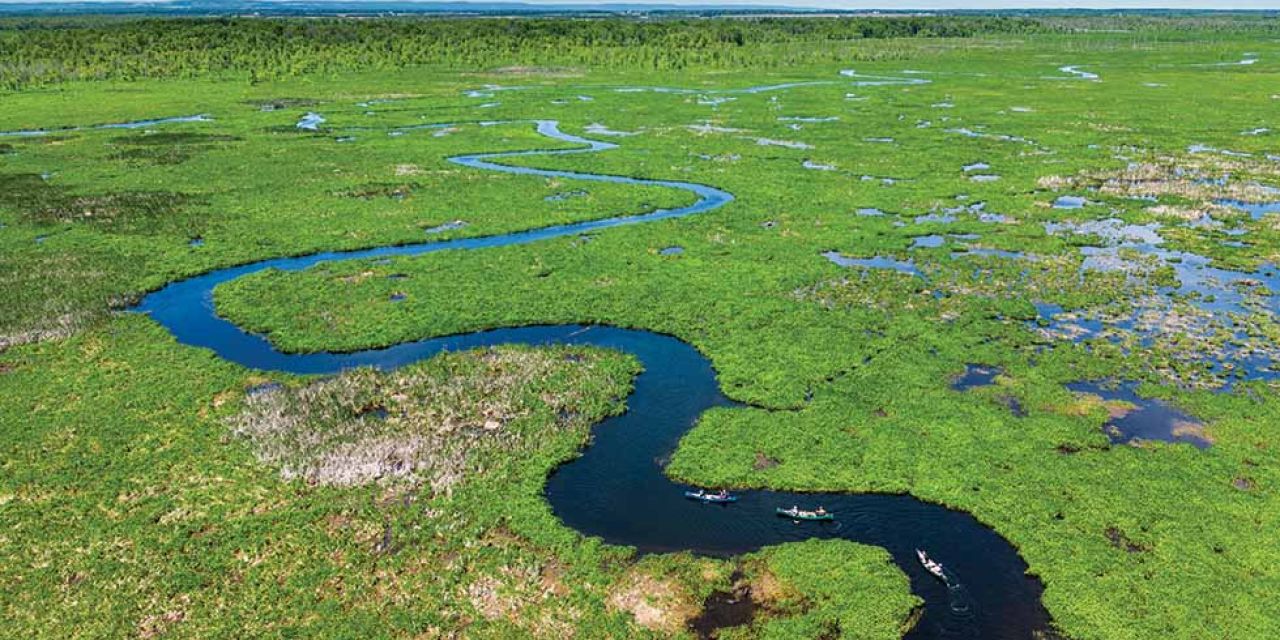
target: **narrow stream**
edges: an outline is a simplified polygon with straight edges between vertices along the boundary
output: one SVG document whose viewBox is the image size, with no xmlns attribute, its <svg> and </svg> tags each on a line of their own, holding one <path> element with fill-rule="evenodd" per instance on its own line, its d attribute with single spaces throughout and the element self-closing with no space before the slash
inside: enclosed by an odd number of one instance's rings
<svg viewBox="0 0 1280 640">
<path fill-rule="evenodd" d="M 493 161 L 518 156 L 593 153 L 618 146 L 561 132 L 556 121 L 535 121 L 539 134 L 583 147 L 552 151 L 536 150 L 455 156 L 449 161 L 473 169 L 590 181 L 672 187 L 695 193 L 699 201 L 689 206 L 490 236 L 275 259 L 215 271 L 171 284 L 144 297 L 134 310 L 150 315 L 183 344 L 210 349 L 223 358 L 249 368 L 322 375 L 361 365 L 392 369 L 448 351 L 500 344 L 568 344 L 600 346 L 631 353 L 645 365 L 624 414 L 604 421 L 594 429 L 594 440 L 579 458 L 559 468 L 547 479 L 546 498 L 562 522 L 583 534 L 650 553 L 685 551 L 726 558 L 771 545 L 813 538 L 841 538 L 886 548 L 910 579 L 913 591 L 925 600 L 923 616 L 908 638 L 944 638 L 1023 639 L 1048 626 L 1049 617 L 1040 602 L 1041 583 L 1025 574 L 1026 565 L 1008 542 L 967 514 L 901 495 L 821 494 L 745 491 L 737 503 L 725 506 L 699 504 L 682 497 L 686 488 L 665 477 L 661 465 L 706 409 L 736 404 L 723 395 L 710 362 L 693 347 L 669 335 L 601 326 L 560 325 L 511 328 L 429 339 L 352 353 L 289 354 L 276 351 L 263 336 L 247 333 L 216 314 L 212 291 L 219 284 L 270 268 L 294 272 L 326 261 L 353 260 L 516 245 L 626 225 L 686 216 L 717 209 L 734 199 L 728 192 L 700 184 L 510 166 Z M 775 506 L 810 508 L 821 504 L 837 515 L 831 523 L 797 523 L 775 516 Z M 921 548 L 945 564 L 960 585 L 949 587 L 923 570 L 915 559 L 914 549 Z"/>
</svg>

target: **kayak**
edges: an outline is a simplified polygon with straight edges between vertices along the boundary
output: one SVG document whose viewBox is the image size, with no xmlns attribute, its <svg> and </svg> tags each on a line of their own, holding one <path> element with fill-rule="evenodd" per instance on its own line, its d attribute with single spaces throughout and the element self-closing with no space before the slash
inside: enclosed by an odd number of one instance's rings
<svg viewBox="0 0 1280 640">
<path fill-rule="evenodd" d="M 943 566 L 939 563 L 929 558 L 926 553 L 922 550 L 917 549 L 917 555 L 923 567 L 932 574 L 940 579 L 946 581 L 947 579 Z"/>
<path fill-rule="evenodd" d="M 829 521 L 834 520 L 834 514 L 830 512 L 819 513 L 812 511 L 799 510 L 776 508 L 777 515 L 790 518 L 797 520 L 822 521 Z"/>
<path fill-rule="evenodd" d="M 721 496 L 716 494 L 709 494 L 703 491 L 684 491 L 685 498 L 696 500 L 707 503 L 719 503 L 719 504 L 736 502 L 739 497 L 732 495 Z"/>
</svg>

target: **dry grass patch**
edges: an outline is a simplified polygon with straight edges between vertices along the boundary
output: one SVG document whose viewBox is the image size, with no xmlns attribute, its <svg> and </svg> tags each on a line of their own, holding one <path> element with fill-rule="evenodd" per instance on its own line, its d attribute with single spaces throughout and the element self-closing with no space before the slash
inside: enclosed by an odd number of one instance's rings
<svg viewBox="0 0 1280 640">
<path fill-rule="evenodd" d="M 614 587 L 608 598 L 608 606 L 614 610 L 629 613 L 637 625 L 650 630 L 674 635 L 684 630 L 688 620 L 700 613 L 700 605 L 690 592 L 673 580 L 654 576 L 640 569 L 634 569 Z"/>
<path fill-rule="evenodd" d="M 1211 154 L 1187 154 L 1178 156 L 1152 155 L 1144 160 L 1132 162 L 1123 168 L 1104 170 L 1087 170 L 1073 176 L 1044 176 L 1037 181 L 1040 187 L 1054 191 L 1070 189 L 1092 188 L 1109 195 L 1132 198 L 1145 197 L 1175 197 L 1198 202 L 1194 210 L 1208 214 L 1219 210 L 1212 202 L 1218 199 L 1233 199 L 1249 201 L 1267 201 L 1275 198 L 1273 193 L 1264 186 L 1250 180 L 1241 179 L 1242 176 L 1274 180 L 1280 179 L 1280 172 L 1274 164 L 1251 158 L 1240 158 Z M 1158 213 L 1181 216 L 1190 215 L 1191 211 L 1169 208 Z"/>
<path fill-rule="evenodd" d="M 283 480 L 299 478 L 310 484 L 346 486 L 379 483 L 426 484 L 436 493 L 447 493 L 466 476 L 484 471 L 481 453 L 488 451 L 520 451 L 529 449 L 541 433 L 530 424 L 551 424 L 558 429 L 585 427 L 585 416 L 598 413 L 583 406 L 589 390 L 555 381 L 569 372 L 580 376 L 597 368 L 600 354 L 575 352 L 566 358 L 564 351 L 501 348 L 468 354 L 443 354 L 426 364 L 385 373 L 363 368 L 301 386 L 257 385 L 246 396 L 243 409 L 228 420 L 234 433 L 248 441 L 260 461 L 278 467 Z"/>
</svg>

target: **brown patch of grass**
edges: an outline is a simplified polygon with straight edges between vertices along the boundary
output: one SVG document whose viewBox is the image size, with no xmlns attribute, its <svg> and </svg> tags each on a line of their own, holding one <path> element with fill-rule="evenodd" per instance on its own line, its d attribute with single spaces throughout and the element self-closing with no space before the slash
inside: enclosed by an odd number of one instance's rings
<svg viewBox="0 0 1280 640">
<path fill-rule="evenodd" d="M 1142 553 L 1150 550 L 1148 546 L 1142 544 L 1134 541 L 1127 536 L 1122 530 L 1114 526 L 1110 526 L 1104 532 L 1104 534 L 1112 545 L 1129 553 Z"/>
<path fill-rule="evenodd" d="M 189 597 L 185 595 L 179 597 L 174 607 L 160 613 L 146 615 L 136 625 L 137 634 L 140 638 L 147 639 L 158 637 L 170 633 L 176 625 L 185 620 L 187 615 L 186 608 L 189 602 Z"/>
<path fill-rule="evenodd" d="M 5 334 L 0 334 L 0 353 L 17 346 L 52 340 L 59 340 L 67 338 L 77 332 L 87 322 L 88 314 L 67 313 L 50 318 L 24 329 Z"/>
<path fill-rule="evenodd" d="M 1176 420 L 1173 424 L 1171 430 L 1171 435 L 1175 437 L 1189 437 L 1198 439 L 1211 444 L 1215 441 L 1205 432 L 1205 425 L 1201 422 L 1189 420 Z"/>
<path fill-rule="evenodd" d="M 518 599 L 502 594 L 505 584 L 491 576 L 482 576 L 467 586 L 467 594 L 468 600 L 477 611 L 487 620 L 514 619 L 521 608 Z"/>
<path fill-rule="evenodd" d="M 700 607 L 689 593 L 674 581 L 654 576 L 640 569 L 633 569 L 612 589 L 607 602 L 611 609 L 629 613 L 637 625 L 650 630 L 673 635 L 685 629 L 687 621 L 699 613 Z"/>
<path fill-rule="evenodd" d="M 770 610 L 782 610 L 792 606 L 804 597 L 793 586 L 781 580 L 772 572 L 761 566 L 755 574 L 751 587 L 751 594 L 756 603 L 763 608 Z"/>
<path fill-rule="evenodd" d="M 1137 408 L 1133 403 L 1116 400 L 1112 401 L 1104 401 L 1103 404 L 1106 409 L 1107 413 L 1109 419 L 1113 420 L 1123 418 Z"/>
<path fill-rule="evenodd" d="M 570 595 L 571 590 L 564 580 L 568 568 L 553 558 L 540 563 L 502 566 L 495 574 L 485 575 L 469 583 L 465 590 L 466 599 L 484 619 L 492 621 L 505 620 L 531 632 L 538 637 L 570 637 L 575 629 L 566 623 L 580 615 L 575 610 L 562 608 L 556 609 L 558 616 L 552 616 L 549 612 L 537 617 L 531 613 L 550 600 Z M 495 535 L 490 542 L 499 546 L 526 547 L 527 541 L 500 527 L 487 533 L 485 538 Z"/>
<path fill-rule="evenodd" d="M 1105 409 L 1109 415 L 1110 411 L 1105 402 L 1096 395 L 1084 393 L 1075 393 L 1071 402 L 1050 406 L 1048 410 L 1059 415 L 1071 417 L 1086 417 Z"/>
<path fill-rule="evenodd" d="M 427 364 L 386 373 L 365 369 L 348 371 L 334 377 L 301 386 L 256 385 L 246 396 L 244 408 L 228 420 L 234 434 L 246 439 L 262 462 L 278 467 L 284 480 L 299 478 L 311 484 L 345 486 L 380 483 L 390 486 L 427 484 L 436 493 L 447 493 L 468 475 L 484 472 L 472 464 L 473 453 L 497 448 L 516 452 L 530 447 L 541 433 L 524 427 L 533 415 L 564 415 L 570 418 L 549 421 L 552 429 L 584 427 L 581 390 L 561 387 L 547 388 L 546 381 L 566 366 L 560 352 L 507 348 L 440 356 Z M 571 366 L 587 372 L 593 368 L 596 356 L 589 355 Z"/>
<path fill-rule="evenodd" d="M 777 466 L 781 463 L 776 459 L 768 456 L 762 452 L 757 451 L 755 454 L 755 459 L 753 463 L 753 470 L 758 471 L 769 469 Z"/>
<path fill-rule="evenodd" d="M 1259 176 L 1277 178 L 1280 174 L 1273 164 L 1250 158 L 1236 158 L 1213 154 L 1190 154 L 1166 155 L 1148 154 L 1145 160 L 1117 169 L 1084 171 L 1074 176 L 1044 176 L 1037 181 L 1040 187 L 1055 191 L 1067 189 L 1094 188 L 1101 193 L 1123 197 L 1176 197 L 1197 202 L 1197 211 L 1205 215 L 1224 212 L 1213 204 L 1213 200 L 1226 198 L 1253 201 L 1267 200 L 1272 197 L 1264 187 L 1246 178 Z M 1158 212 L 1179 216 L 1190 215 L 1194 212 L 1185 208 L 1169 208 Z"/>
<path fill-rule="evenodd" d="M 420 186 L 415 183 L 371 183 L 333 192 L 333 195 L 340 197 L 355 198 L 367 200 L 382 197 L 397 199 L 403 199 L 408 197 Z"/>
<path fill-rule="evenodd" d="M 351 284 L 358 284 L 378 274 L 371 270 L 366 270 L 359 273 L 340 277 L 339 280 L 344 283 Z"/>
</svg>

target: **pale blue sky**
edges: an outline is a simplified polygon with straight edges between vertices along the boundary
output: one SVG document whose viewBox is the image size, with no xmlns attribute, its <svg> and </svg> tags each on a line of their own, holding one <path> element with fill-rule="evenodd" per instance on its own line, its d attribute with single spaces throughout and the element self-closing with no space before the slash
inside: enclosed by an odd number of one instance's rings
<svg viewBox="0 0 1280 640">
<path fill-rule="evenodd" d="M 1280 0 L 903 0 L 670 0 L 610 0 L 614 2 L 632 4 L 703 5 L 727 4 L 732 5 L 759 5 L 856 9 L 996 9 L 1023 8 L 1027 9 L 1080 8 L 1095 9 L 1142 8 L 1241 9 L 1280 9 Z M 574 4 L 586 6 L 599 3 L 580 0 L 512 0 L 533 4 Z M 121 0 L 47 0 L 41 4 L 57 4 L 68 1 L 87 2 Z M 33 0 L 0 0 L 0 4 L 19 2 L 29 2 Z M 153 0 L 131 0 L 136 4 L 144 4 Z"/>
<path fill-rule="evenodd" d="M 1224 10 L 1229 9 L 1280 9 L 1280 0 L 1036 0 L 880 0 L 844 1 L 834 0 L 672 0 L 651 0 L 651 3 L 679 5 L 687 4 L 702 5 L 728 4 L 733 5 L 761 4 L 775 6 L 817 7 L 847 9 L 1003 9 L 1012 8 L 1035 9 L 1078 8 L 1097 9 L 1138 8 L 1183 8 Z M 552 0 L 545 2 L 538 0 L 524 0 L 530 4 L 596 4 L 579 0 Z M 650 0 L 616 0 L 625 3 L 644 3 Z"/>
</svg>

